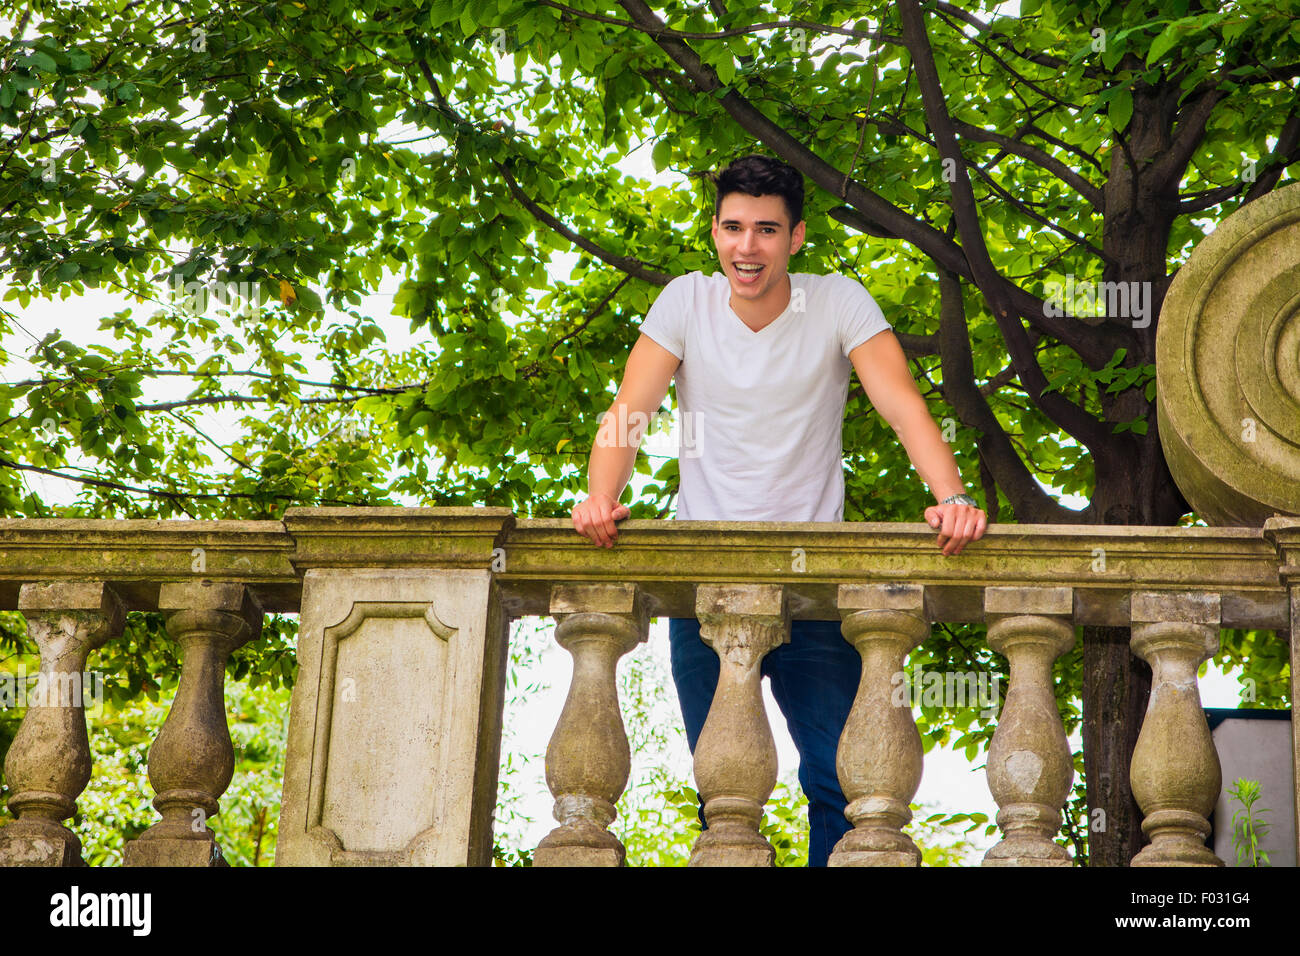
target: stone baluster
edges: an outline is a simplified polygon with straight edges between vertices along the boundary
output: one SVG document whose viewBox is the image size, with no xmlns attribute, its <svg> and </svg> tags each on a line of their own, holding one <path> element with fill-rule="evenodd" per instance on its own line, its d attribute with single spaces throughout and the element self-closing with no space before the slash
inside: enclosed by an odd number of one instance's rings
<svg viewBox="0 0 1300 956">
<path fill-rule="evenodd" d="M 152 802 L 163 818 L 126 846 L 123 863 L 127 866 L 208 866 L 225 865 L 207 820 L 219 812 L 218 801 L 233 777 L 234 753 L 228 729 L 224 701 L 225 666 L 231 651 L 260 635 L 263 610 L 245 585 L 234 583 L 190 582 L 164 584 L 160 589 L 159 608 L 167 614 L 167 631 L 181 649 L 181 675 L 175 698 L 149 754 L 148 777 L 157 795 Z"/>
<path fill-rule="evenodd" d="M 918 789 L 922 774 L 923 750 L 911 709 L 911 695 L 907 693 L 904 666 L 907 656 L 929 636 L 931 628 L 924 610 L 924 587 L 908 584 L 840 585 L 838 601 L 844 636 L 862 655 L 862 672 L 858 691 L 839 743 L 836 764 L 842 790 L 849 802 L 844 814 L 855 826 L 840 839 L 829 859 L 829 866 L 920 866 L 921 853 L 902 828 L 911 820 L 910 803 Z"/>
<path fill-rule="evenodd" d="M 1132 859 L 1131 866 L 1224 866 L 1223 862 L 1204 843 L 1211 830 L 1207 817 L 1212 812 L 1221 787 L 1221 768 L 1199 695 L 1196 676 L 1200 664 L 1217 652 L 1219 645 L 1220 595 L 1202 592 L 1136 592 L 1131 596 L 1132 650 L 1152 667 L 1152 684 L 1147 710 L 1131 760 L 1130 777 L 1133 794 L 1144 815 L 1142 830 L 1151 842 Z"/>
<path fill-rule="evenodd" d="M 1052 672 L 1053 662 L 1074 646 L 1073 595 L 1071 588 L 991 587 L 984 592 L 989 647 L 1008 658 L 1011 673 L 1008 692 L 988 754 L 986 771 L 989 787 L 1000 809 L 995 819 L 1004 836 L 984 857 L 984 866 L 1070 866 L 1072 861 L 1066 849 L 1053 841 L 1061 826 L 1061 811 L 1069 793 L 1074 773 L 1072 754 L 1056 702 Z"/>
<path fill-rule="evenodd" d="M 59 822 L 75 814 L 76 800 L 90 780 L 92 765 L 83 702 L 83 672 L 90 652 L 121 633 L 126 618 L 123 604 L 105 583 L 25 583 L 20 590 L 18 606 L 39 649 L 40 663 L 36 686 L 28 693 L 26 714 L 5 758 L 5 777 L 12 794 L 7 805 L 18 819 L 0 829 L 0 866 L 84 866 L 79 838 Z"/>
<path fill-rule="evenodd" d="M 710 710 L 694 751 L 695 776 L 708 827 L 695 842 L 690 862 L 691 866 L 772 866 L 776 854 L 760 830 L 763 805 L 770 796 L 777 780 L 777 753 L 761 695 L 761 661 L 767 653 L 790 639 L 790 614 L 784 589 L 777 585 L 702 585 L 697 588 L 696 612 L 703 640 L 715 649 L 720 659 L 720 675 Z"/>
<path fill-rule="evenodd" d="M 630 773 L 630 750 L 617 696 L 616 671 L 619 659 L 648 636 L 648 617 L 641 594 L 634 585 L 555 585 L 551 592 L 550 612 L 557 619 L 556 641 L 573 656 L 573 673 L 566 702 L 546 752 L 546 780 L 555 799 L 554 816 L 560 824 L 543 839 L 534 854 L 534 866 L 621 866 L 626 859 L 623 844 L 606 828 L 616 818 L 615 804 L 624 790 Z"/>
</svg>

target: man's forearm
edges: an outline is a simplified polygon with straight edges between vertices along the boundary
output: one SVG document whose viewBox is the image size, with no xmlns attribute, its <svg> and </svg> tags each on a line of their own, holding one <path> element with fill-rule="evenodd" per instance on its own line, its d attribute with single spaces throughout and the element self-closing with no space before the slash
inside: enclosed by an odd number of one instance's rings
<svg viewBox="0 0 1300 956">
<path fill-rule="evenodd" d="M 590 457 L 588 471 L 588 495 L 603 493 L 617 501 L 633 473 L 640 438 L 619 433 L 618 427 L 610 427 L 617 421 L 616 410 L 611 410 L 614 420 L 607 419 L 599 431 Z"/>
<path fill-rule="evenodd" d="M 963 493 L 965 489 L 955 458 L 949 445 L 943 440 L 940 430 L 928 413 L 919 417 L 897 433 L 918 474 L 934 495 L 937 503 L 952 495 Z"/>
</svg>

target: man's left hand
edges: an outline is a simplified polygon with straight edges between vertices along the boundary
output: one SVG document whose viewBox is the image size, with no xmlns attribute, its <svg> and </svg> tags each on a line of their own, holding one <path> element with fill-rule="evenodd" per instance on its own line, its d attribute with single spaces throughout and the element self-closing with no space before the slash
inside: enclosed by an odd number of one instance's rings
<svg viewBox="0 0 1300 956">
<path fill-rule="evenodd" d="M 982 538 L 987 525 L 986 513 L 978 507 L 957 503 L 927 507 L 925 511 L 925 518 L 932 528 L 939 529 L 937 543 L 944 555 L 959 554 L 968 542 Z"/>
</svg>

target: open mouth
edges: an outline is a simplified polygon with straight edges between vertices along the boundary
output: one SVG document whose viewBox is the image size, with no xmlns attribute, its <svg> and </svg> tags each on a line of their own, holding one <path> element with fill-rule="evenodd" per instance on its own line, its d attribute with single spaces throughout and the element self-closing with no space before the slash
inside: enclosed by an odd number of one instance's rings
<svg viewBox="0 0 1300 956">
<path fill-rule="evenodd" d="M 733 263 L 739 281 L 743 283 L 751 283 L 757 280 L 758 277 L 765 267 L 758 264 L 749 264 Z"/>
</svg>

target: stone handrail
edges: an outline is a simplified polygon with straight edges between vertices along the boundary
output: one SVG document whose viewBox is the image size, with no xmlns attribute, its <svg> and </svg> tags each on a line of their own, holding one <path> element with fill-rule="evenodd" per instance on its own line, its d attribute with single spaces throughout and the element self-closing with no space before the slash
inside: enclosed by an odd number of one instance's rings
<svg viewBox="0 0 1300 956">
<path fill-rule="evenodd" d="M 832 865 L 916 865 L 920 857 L 906 830 L 923 760 L 910 709 L 890 703 L 891 680 L 936 622 L 987 622 L 989 646 L 1010 662 L 1011 682 L 987 761 L 1002 837 L 985 865 L 1063 865 L 1070 859 L 1053 841 L 1074 770 L 1052 692 L 1052 662 L 1073 646 L 1075 625 L 1132 626 L 1132 650 L 1153 666 L 1152 695 L 1132 762 L 1132 782 L 1150 841 L 1133 865 L 1220 865 L 1203 841 L 1219 785 L 1219 765 L 1196 691 L 1196 666 L 1217 650 L 1219 628 L 1271 628 L 1291 635 L 1293 693 L 1300 604 L 1300 518 L 1272 518 L 1262 529 L 996 525 L 958 557 L 943 557 L 926 524 L 624 521 L 614 549 L 593 548 L 563 519 L 518 519 L 505 508 L 296 508 L 281 521 L 0 520 L 0 607 L 24 613 L 48 679 L 81 671 L 91 651 L 120 636 L 126 611 L 161 611 L 181 652 L 181 682 L 148 761 L 160 820 L 125 849 L 125 865 L 213 865 L 222 859 L 207 823 L 231 778 L 233 755 L 222 702 L 225 660 L 234 648 L 257 637 L 264 612 L 300 613 L 299 678 L 293 691 L 277 862 L 290 865 L 488 864 L 510 618 L 527 615 L 555 616 L 558 642 L 574 657 L 574 679 L 546 758 L 559 826 L 537 848 L 537 865 L 620 865 L 624 849 L 608 829 L 628 775 L 628 749 L 613 676 L 620 657 L 645 638 L 650 616 L 699 617 L 702 636 L 723 659 L 719 691 L 696 750 L 696 775 L 709 823 L 691 858 L 695 865 L 771 865 L 772 851 L 757 826 L 775 779 L 775 757 L 756 679 L 758 660 L 788 637 L 791 619 L 838 620 L 863 659 L 861 685 L 840 746 L 838 766 L 853 828 L 835 849 Z M 4 763 L 15 821 L 0 829 L 0 865 L 77 865 L 81 846 L 64 824 L 91 775 L 85 721 L 79 700 L 33 702 Z"/>
</svg>

